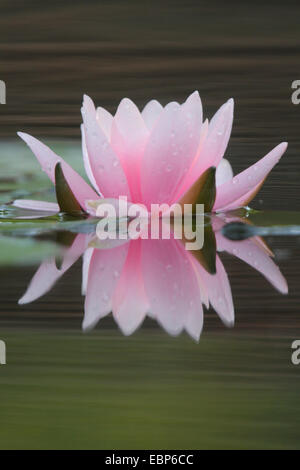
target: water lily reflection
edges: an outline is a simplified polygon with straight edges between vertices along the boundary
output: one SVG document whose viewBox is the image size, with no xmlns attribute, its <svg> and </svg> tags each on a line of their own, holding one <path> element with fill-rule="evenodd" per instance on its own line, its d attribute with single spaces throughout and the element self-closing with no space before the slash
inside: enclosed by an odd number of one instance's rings
<svg viewBox="0 0 300 470">
<path fill-rule="evenodd" d="M 236 242 L 226 239 L 222 234 L 221 229 L 226 221 L 238 220 L 215 216 L 205 230 L 205 240 L 203 248 L 198 251 L 187 251 L 182 240 L 172 239 L 121 239 L 100 241 L 95 234 L 79 234 L 74 236 L 60 261 L 53 258 L 42 263 L 33 278 L 26 292 L 20 300 L 20 305 L 34 301 L 46 293 L 54 284 L 79 258 L 83 255 L 82 284 L 82 293 L 85 297 L 83 330 L 91 329 L 104 317 L 111 313 L 122 332 L 126 335 L 132 334 L 141 324 L 147 315 L 156 320 L 170 335 L 178 335 L 184 330 L 197 341 L 200 337 L 203 325 L 203 306 L 208 310 L 211 306 L 226 325 L 232 325 L 234 321 L 234 308 L 230 283 L 219 254 L 225 251 L 240 259 L 258 271 L 279 291 L 284 294 L 288 291 L 286 280 L 272 259 L 272 253 L 262 239 L 258 237 Z"/>
</svg>

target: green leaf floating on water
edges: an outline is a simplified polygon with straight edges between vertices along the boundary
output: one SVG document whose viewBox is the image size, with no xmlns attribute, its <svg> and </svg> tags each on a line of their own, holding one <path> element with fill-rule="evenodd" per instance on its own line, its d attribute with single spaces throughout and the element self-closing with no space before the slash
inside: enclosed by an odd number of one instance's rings
<svg viewBox="0 0 300 470">
<path fill-rule="evenodd" d="M 0 236 L 0 266 L 23 265 L 30 265 L 38 263 L 44 259 L 59 253 L 60 249 L 55 244 L 47 242 L 38 241 L 31 239 L 13 238 Z"/>
<path fill-rule="evenodd" d="M 86 219 L 78 218 L 77 220 L 72 217 L 54 215 L 49 217 L 29 220 L 21 219 L 0 219 L 0 233 L 14 235 L 27 235 L 32 236 L 50 232 L 68 231 L 75 233 L 90 233 L 95 232 L 97 223 L 99 222 L 99 218 L 90 218 Z"/>
</svg>

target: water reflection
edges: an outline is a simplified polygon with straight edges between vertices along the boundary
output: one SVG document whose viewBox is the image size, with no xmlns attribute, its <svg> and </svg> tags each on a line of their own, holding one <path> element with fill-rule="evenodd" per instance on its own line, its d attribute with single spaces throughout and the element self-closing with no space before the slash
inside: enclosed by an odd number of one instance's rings
<svg viewBox="0 0 300 470">
<path fill-rule="evenodd" d="M 230 283 L 222 261 L 222 252 L 226 252 L 248 264 L 260 273 L 282 294 L 288 293 L 287 283 L 273 259 L 273 255 L 263 239 L 257 236 L 241 241 L 234 241 L 224 237 L 222 229 L 226 223 L 240 221 L 237 217 L 228 217 L 217 215 L 211 218 L 205 227 L 204 247 L 197 251 L 187 251 L 182 240 L 172 239 L 130 239 L 100 240 L 95 233 L 64 234 L 63 243 L 69 245 L 61 258 L 53 257 L 40 265 L 23 297 L 19 300 L 19 304 L 26 304 L 35 300 L 44 295 L 79 258 L 83 257 L 82 272 L 82 293 L 85 297 L 83 329 L 87 330 L 92 328 L 104 317 L 111 313 L 122 332 L 126 335 L 130 335 L 140 326 L 147 315 L 155 320 L 171 335 L 178 335 L 184 330 L 195 340 L 199 340 L 203 326 L 203 306 L 207 309 L 212 308 L 226 325 L 234 325 L 234 308 Z M 128 228 L 127 220 L 124 226 Z"/>
</svg>

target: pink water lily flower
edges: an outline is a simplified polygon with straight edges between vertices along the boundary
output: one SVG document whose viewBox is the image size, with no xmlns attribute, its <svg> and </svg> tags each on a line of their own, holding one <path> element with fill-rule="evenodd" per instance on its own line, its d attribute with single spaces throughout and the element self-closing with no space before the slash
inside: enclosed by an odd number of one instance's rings
<svg viewBox="0 0 300 470">
<path fill-rule="evenodd" d="M 229 162 L 223 158 L 231 132 L 233 116 L 233 99 L 223 104 L 210 121 L 203 121 L 201 100 L 197 91 L 190 95 L 184 103 L 171 102 L 164 107 L 156 100 L 149 101 L 141 113 L 133 102 L 126 98 L 121 101 L 114 116 L 101 107 L 95 109 L 93 102 L 88 96 L 84 96 L 82 111 L 83 123 L 81 127 L 83 159 L 86 173 L 90 181 L 91 186 L 62 159 L 45 145 L 30 135 L 23 133 L 18 134 L 29 146 L 52 181 L 55 182 L 55 165 L 60 162 L 66 180 L 80 206 L 88 212 L 87 201 L 102 198 L 117 198 L 121 196 L 127 196 L 129 202 L 142 203 L 149 209 L 151 204 L 172 204 L 179 201 L 206 170 L 211 167 L 216 167 L 216 197 L 212 211 L 223 211 L 246 205 L 254 197 L 270 171 L 279 160 L 288 146 L 285 142 L 278 145 L 259 161 L 235 177 Z M 17 200 L 14 205 L 23 208 L 59 212 L 58 204 L 26 200 Z"/>
</svg>

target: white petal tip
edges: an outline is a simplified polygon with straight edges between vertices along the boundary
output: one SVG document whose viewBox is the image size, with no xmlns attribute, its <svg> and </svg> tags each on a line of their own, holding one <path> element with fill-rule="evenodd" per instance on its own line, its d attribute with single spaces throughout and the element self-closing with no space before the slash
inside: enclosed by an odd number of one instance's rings
<svg viewBox="0 0 300 470">
<path fill-rule="evenodd" d="M 280 145 L 279 143 L 280 147 L 281 145 L 284 150 L 282 151 L 286 151 L 286 150 L 288 146 L 288 142 L 282 142 Z"/>
<path fill-rule="evenodd" d="M 83 96 L 83 107 L 87 105 L 92 105 L 94 106 L 93 100 L 87 95 L 85 93 Z"/>
<path fill-rule="evenodd" d="M 22 132 L 18 131 L 20 132 L 17 132 L 17 134 L 21 139 L 26 140 L 29 136 L 30 138 L 29 134 Z"/>
<path fill-rule="evenodd" d="M 287 284 L 285 282 L 284 285 L 280 286 L 280 288 L 278 289 L 281 294 L 287 295 L 289 293 L 289 289 Z"/>
<path fill-rule="evenodd" d="M 130 103 L 131 105 L 132 101 L 132 100 L 127 97 L 125 97 L 120 101 L 120 105 L 122 103 L 127 104 L 125 103 L 129 104 Z"/>
<path fill-rule="evenodd" d="M 199 97 L 200 98 L 199 92 L 200 91 L 196 90 L 190 94 L 189 97 L 189 98 L 192 97 Z"/>
</svg>

